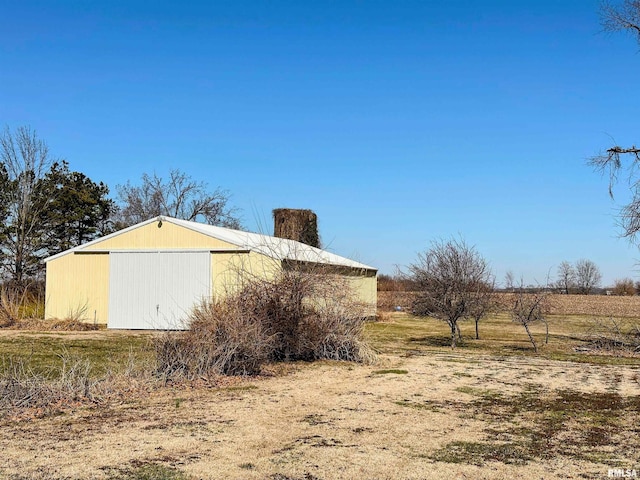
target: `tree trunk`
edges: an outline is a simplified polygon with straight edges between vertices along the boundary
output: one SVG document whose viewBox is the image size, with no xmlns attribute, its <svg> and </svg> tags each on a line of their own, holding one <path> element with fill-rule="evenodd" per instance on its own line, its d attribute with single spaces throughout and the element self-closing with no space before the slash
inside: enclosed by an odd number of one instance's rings
<svg viewBox="0 0 640 480">
<path fill-rule="evenodd" d="M 534 348 L 534 352 L 537 353 L 538 349 L 537 350 L 537 345 L 529 329 L 528 324 L 527 322 L 524 322 L 523 325 Z"/>
<path fill-rule="evenodd" d="M 451 331 L 451 347 L 453 350 L 456 346 L 456 333 L 457 323 L 453 322 L 450 323 Z"/>
<path fill-rule="evenodd" d="M 475 336 L 476 340 L 478 340 L 480 339 L 479 334 L 479 321 L 477 318 L 475 321 Z"/>
</svg>

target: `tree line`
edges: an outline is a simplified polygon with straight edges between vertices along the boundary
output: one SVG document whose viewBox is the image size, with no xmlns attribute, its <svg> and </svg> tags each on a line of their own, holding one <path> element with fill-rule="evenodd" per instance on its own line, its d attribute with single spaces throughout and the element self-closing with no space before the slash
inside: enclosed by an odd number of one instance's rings
<svg viewBox="0 0 640 480">
<path fill-rule="evenodd" d="M 493 288 L 497 291 L 502 290 L 508 292 L 513 292 L 517 290 L 523 290 L 534 291 L 543 289 L 549 291 L 566 294 L 582 294 L 587 295 L 593 293 L 601 286 L 602 275 L 598 266 L 592 261 L 588 259 L 581 259 L 572 264 L 564 260 L 557 268 L 557 279 L 553 281 L 549 280 L 545 285 L 524 285 L 522 279 L 518 281 L 512 271 L 506 272 L 501 288 L 492 281 Z M 393 276 L 380 273 L 378 277 L 378 291 L 420 291 L 420 286 L 419 276 L 402 274 Z M 633 295 L 637 286 L 640 292 L 640 280 L 636 284 L 631 278 L 616 279 L 611 291 L 614 295 Z M 424 254 L 418 254 L 419 262 L 424 262 Z M 410 266 L 410 270 L 415 273 L 415 268 Z"/>
<path fill-rule="evenodd" d="M 159 215 L 164 215 L 234 228 L 241 228 L 236 210 L 229 205 L 229 193 L 219 188 L 212 189 L 204 182 L 199 182 L 179 170 L 172 170 L 167 178 L 145 172 L 138 183 L 127 182 L 117 186 L 115 198 L 110 197 L 110 188 L 103 182 L 96 182 L 81 172 L 72 170 L 69 163 L 52 155 L 46 142 L 30 126 L 21 126 L 12 131 L 8 126 L 0 135 L 0 278 L 13 284 L 24 285 L 35 279 L 41 278 L 44 268 L 43 259 L 121 229 Z"/>
</svg>

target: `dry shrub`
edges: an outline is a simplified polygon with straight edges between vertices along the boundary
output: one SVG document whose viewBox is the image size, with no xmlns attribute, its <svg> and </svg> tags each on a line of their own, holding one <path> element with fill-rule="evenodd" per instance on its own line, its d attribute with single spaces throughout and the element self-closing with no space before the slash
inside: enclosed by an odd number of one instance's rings
<svg viewBox="0 0 640 480">
<path fill-rule="evenodd" d="M 0 410 L 6 410 L 12 408 L 47 408 L 57 404 L 75 402 L 85 400 L 93 401 L 97 400 L 96 391 L 96 386 L 99 382 L 91 377 L 91 365 L 88 360 L 72 356 L 65 352 L 59 355 L 61 362 L 59 369 L 52 375 L 45 375 L 34 371 L 24 359 L 18 359 L 8 358 L 3 365 L 3 373 L 0 379 Z"/>
<path fill-rule="evenodd" d="M 17 323 L 25 319 L 42 318 L 44 314 L 43 293 L 40 283 L 23 285 L 19 285 L 11 283 L 5 283 L 0 286 L 0 328 L 12 327 Z"/>
<path fill-rule="evenodd" d="M 124 365 L 113 364 L 111 369 L 103 375 L 97 377 L 89 359 L 74 355 L 64 349 L 58 356 L 60 362 L 45 373 L 35 371 L 30 365 L 30 359 L 5 357 L 1 366 L 0 381 L 0 414 L 5 414 L 12 411 L 29 409 L 37 415 L 46 415 L 70 405 L 101 403 L 111 397 L 125 395 L 134 391 L 148 390 L 153 384 L 154 380 L 150 375 L 148 366 L 139 364 L 131 351 Z"/>
<path fill-rule="evenodd" d="M 154 344 L 157 362 L 155 372 L 165 379 L 186 378 L 190 379 L 206 377 L 211 373 L 217 373 L 231 375 L 259 374 L 260 367 L 267 359 L 273 346 L 272 339 L 267 335 L 259 321 L 244 315 L 239 302 L 226 301 L 224 302 L 206 302 L 194 309 L 190 321 L 190 330 L 183 332 L 164 332 L 154 339 Z"/>
<path fill-rule="evenodd" d="M 55 320 L 42 321 L 45 323 L 49 322 L 49 330 L 74 331 L 92 331 L 99 330 L 100 326 L 91 323 L 87 323 L 79 320 L 73 319 L 53 319 Z"/>
<path fill-rule="evenodd" d="M 24 288 L 18 288 L 7 284 L 0 286 L 0 326 L 5 327 L 9 327 L 13 325 L 23 318 L 22 313 L 22 306 L 28 302 L 28 291 Z"/>
<path fill-rule="evenodd" d="M 19 318 L 19 302 L 16 296 L 16 292 L 6 286 L 2 286 L 0 289 L 0 327 L 9 327 L 15 324 Z"/>
<path fill-rule="evenodd" d="M 267 361 L 331 359 L 353 361 L 369 361 L 372 355 L 362 339 L 365 318 L 364 309 L 354 303 L 347 287 L 338 277 L 323 274 L 284 270 L 273 280 L 251 279 L 237 292 L 218 300 L 205 302 L 193 311 L 189 320 L 189 329 L 185 332 L 165 332 L 154 340 L 157 361 L 156 372 L 166 380 L 180 378 L 193 379 L 217 374 L 236 375 L 258 374 Z"/>
</svg>

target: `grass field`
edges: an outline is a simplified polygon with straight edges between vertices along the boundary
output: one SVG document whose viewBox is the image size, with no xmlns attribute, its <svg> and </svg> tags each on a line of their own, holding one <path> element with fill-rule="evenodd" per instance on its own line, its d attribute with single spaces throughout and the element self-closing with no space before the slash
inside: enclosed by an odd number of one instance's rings
<svg viewBox="0 0 640 480">
<path fill-rule="evenodd" d="M 366 336 L 379 355 L 375 364 L 365 365 L 340 362 L 273 364 L 261 377 L 221 379 L 216 385 L 158 385 L 89 403 L 78 402 L 48 411 L 36 410 L 6 411 L 0 420 L 0 446 L 3 452 L 0 477 L 12 480 L 41 479 L 156 479 L 243 478 L 283 480 L 357 478 L 419 479 L 428 478 L 607 478 L 609 468 L 640 469 L 640 357 L 631 353 L 617 354 L 589 350 L 587 338 L 594 325 L 590 317 L 575 315 L 550 316 L 550 343 L 544 346 L 544 327 L 538 324 L 533 330 L 543 347 L 535 355 L 523 329 L 499 315 L 480 324 L 481 340 L 474 340 L 474 325 L 462 323 L 463 343 L 455 350 L 450 349 L 446 324 L 395 313 L 384 315 L 382 321 L 367 325 Z M 132 360 L 143 364 L 151 359 L 148 333 L 106 332 L 42 332 L 0 331 L 3 365 L 20 359 L 54 378 L 64 355 L 90 358 L 94 377 L 121 369 Z"/>
</svg>

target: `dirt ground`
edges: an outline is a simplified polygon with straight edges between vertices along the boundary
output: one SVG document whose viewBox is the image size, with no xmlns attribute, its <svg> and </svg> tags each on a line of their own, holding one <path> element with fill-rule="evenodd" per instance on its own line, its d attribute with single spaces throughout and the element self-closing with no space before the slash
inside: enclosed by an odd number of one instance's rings
<svg viewBox="0 0 640 480">
<path fill-rule="evenodd" d="M 631 401 L 640 398 L 638 367 L 559 362 L 532 357 L 488 357 L 455 353 L 424 353 L 414 356 L 382 355 L 374 366 L 329 362 L 290 365 L 277 375 L 242 380 L 223 388 L 164 388 L 128 401 L 85 407 L 42 418 L 23 417 L 0 420 L 0 477 L 11 479 L 101 479 L 126 466 L 153 464 L 174 468 L 194 479 L 416 479 L 607 478 L 609 468 L 637 468 L 640 461 L 639 427 L 640 407 Z M 577 428 L 581 416 L 563 416 L 562 402 L 579 412 L 591 400 L 618 399 L 607 408 L 620 408 L 620 431 L 603 420 L 599 430 Z M 589 416 L 590 426 L 598 418 Z"/>
</svg>

